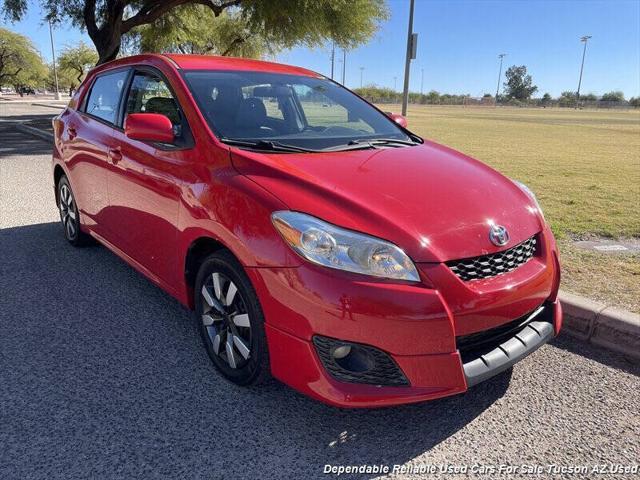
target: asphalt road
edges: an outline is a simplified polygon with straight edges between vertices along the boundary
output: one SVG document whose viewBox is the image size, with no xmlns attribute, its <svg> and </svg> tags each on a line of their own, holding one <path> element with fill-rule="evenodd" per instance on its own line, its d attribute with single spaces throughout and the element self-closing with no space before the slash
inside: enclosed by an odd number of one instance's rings
<svg viewBox="0 0 640 480">
<path fill-rule="evenodd" d="M 59 103 L 55 104 L 50 102 L 50 100 L 42 100 L 37 98 L 29 99 L 37 104 L 24 103 L 29 100 L 18 101 L 2 100 L 0 96 L 0 122 L 5 121 L 18 122 L 52 133 L 53 131 L 51 119 L 61 111 L 62 107 Z"/>
<path fill-rule="evenodd" d="M 205 353 L 191 314 L 103 247 L 75 249 L 65 243 L 58 222 L 50 176 L 48 144 L 18 133 L 5 123 L 0 124 L 0 479 L 43 478 L 321 478 L 324 465 L 398 464 L 465 465 L 555 465 L 637 464 L 640 457 L 640 366 L 620 356 L 562 337 L 533 354 L 507 373 L 486 382 L 463 395 L 424 404 L 378 410 L 343 411 L 328 407 L 302 396 L 277 382 L 253 390 L 236 387 L 217 376 Z M 501 478 L 497 474 L 486 473 L 473 478 Z M 595 474 L 557 477 L 601 478 Z"/>
</svg>

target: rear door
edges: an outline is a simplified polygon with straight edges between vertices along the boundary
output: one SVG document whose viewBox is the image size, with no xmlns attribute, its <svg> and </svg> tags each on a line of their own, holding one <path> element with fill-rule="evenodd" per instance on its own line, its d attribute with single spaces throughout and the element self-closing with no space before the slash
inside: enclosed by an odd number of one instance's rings
<svg viewBox="0 0 640 480">
<path fill-rule="evenodd" d="M 118 146 L 117 154 L 120 158 L 114 165 L 109 181 L 109 193 L 110 209 L 117 220 L 119 239 L 125 251 L 154 275 L 164 282 L 173 285 L 178 267 L 176 260 L 179 203 L 183 185 L 193 178 L 194 142 L 184 115 L 168 82 L 157 69 L 145 68 L 135 68 L 123 106 L 122 125 L 129 113 L 153 113 L 165 115 L 171 120 L 176 138 L 172 145 L 140 141 L 128 138 L 122 129 L 115 129 L 114 138 Z"/>
<path fill-rule="evenodd" d="M 130 71 L 129 67 L 97 74 L 79 110 L 68 117 L 65 123 L 65 159 L 70 172 L 72 185 L 84 223 L 106 238 L 112 237 L 107 229 L 108 223 L 109 205 L 107 179 L 110 166 L 109 153 L 113 146 L 113 138 L 114 126 L 118 118 L 121 99 Z"/>
</svg>

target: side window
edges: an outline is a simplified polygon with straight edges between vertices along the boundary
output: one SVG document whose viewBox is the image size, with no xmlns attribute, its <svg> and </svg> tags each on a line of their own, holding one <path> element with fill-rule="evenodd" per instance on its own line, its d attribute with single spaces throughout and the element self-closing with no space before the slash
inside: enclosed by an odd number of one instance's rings
<svg viewBox="0 0 640 480">
<path fill-rule="evenodd" d="M 367 133 L 374 133 L 375 131 L 371 126 L 358 118 L 343 106 L 335 102 L 325 94 L 322 87 L 318 88 L 314 88 L 304 85 L 296 85 L 294 89 L 297 95 L 310 127 L 316 128 L 343 127 L 353 129 Z"/>
<path fill-rule="evenodd" d="M 98 76 L 94 82 L 90 92 L 86 103 L 85 112 L 113 124 L 115 123 L 119 103 L 128 72 L 125 70 L 112 73 L 108 73 Z"/>
<path fill-rule="evenodd" d="M 137 113 L 155 113 L 164 115 L 168 117 L 173 125 L 177 137 L 181 134 L 182 126 L 181 116 L 178 105 L 166 83 L 159 77 L 150 73 L 140 72 L 135 74 L 132 82 L 127 101 L 126 110 L 126 114 Z"/>
</svg>

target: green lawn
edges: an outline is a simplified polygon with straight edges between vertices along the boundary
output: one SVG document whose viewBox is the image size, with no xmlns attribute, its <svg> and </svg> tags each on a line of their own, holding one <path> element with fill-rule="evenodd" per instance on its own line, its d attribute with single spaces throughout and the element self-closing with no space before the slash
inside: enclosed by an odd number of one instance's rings
<svg viewBox="0 0 640 480">
<path fill-rule="evenodd" d="M 635 311 L 640 311 L 640 255 L 606 254 L 582 251 L 573 246 L 571 240 L 600 236 L 613 238 L 640 237 L 640 111 L 496 108 L 490 107 L 466 107 L 412 106 L 408 113 L 409 128 L 424 137 L 457 149 L 487 163 L 510 177 L 527 183 L 537 195 L 546 217 L 560 242 L 564 271 L 563 288 Z M 400 112 L 399 106 L 382 105 L 384 111 Z"/>
</svg>

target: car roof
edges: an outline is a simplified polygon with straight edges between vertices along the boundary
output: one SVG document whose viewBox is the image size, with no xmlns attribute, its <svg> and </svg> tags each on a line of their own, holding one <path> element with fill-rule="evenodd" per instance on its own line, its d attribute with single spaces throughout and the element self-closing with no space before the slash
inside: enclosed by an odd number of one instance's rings
<svg viewBox="0 0 640 480">
<path fill-rule="evenodd" d="M 181 69 L 188 70 L 231 70 L 260 71 L 276 73 L 286 73 L 309 76 L 320 77 L 318 73 L 303 68 L 283 64 L 252 59 L 223 56 L 203 55 L 166 54 L 165 57 L 167 57 L 177 64 Z"/>
<path fill-rule="evenodd" d="M 303 68 L 272 62 L 250 59 L 224 56 L 202 55 L 172 54 L 142 54 L 129 57 L 124 57 L 104 64 L 96 68 L 96 72 L 120 66 L 149 63 L 154 65 L 159 61 L 170 64 L 175 68 L 183 70 L 216 70 L 239 71 L 254 71 L 300 75 L 304 76 L 323 77 L 317 73 Z"/>
</svg>

